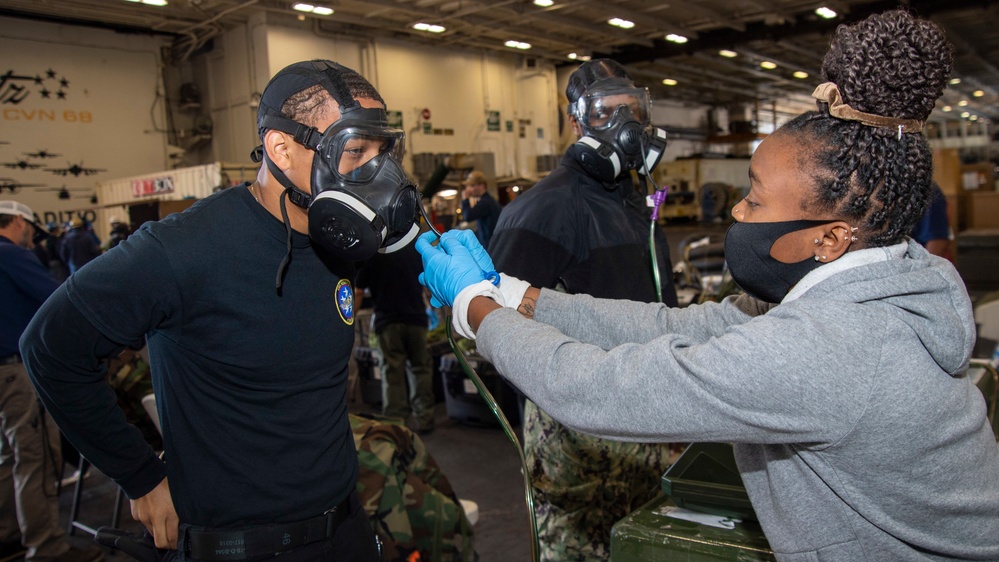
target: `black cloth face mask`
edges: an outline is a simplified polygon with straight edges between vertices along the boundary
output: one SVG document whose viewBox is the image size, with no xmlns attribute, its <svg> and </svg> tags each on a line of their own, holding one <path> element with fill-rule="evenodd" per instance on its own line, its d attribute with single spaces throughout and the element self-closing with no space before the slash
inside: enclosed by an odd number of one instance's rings
<svg viewBox="0 0 999 562">
<path fill-rule="evenodd" d="M 751 223 L 747 222 L 735 222 L 727 231 L 724 243 L 725 258 L 733 278 L 744 291 L 755 298 L 771 303 L 779 303 L 796 284 L 807 274 L 823 264 L 811 258 L 795 263 L 784 263 L 771 256 L 770 251 L 778 239 L 790 233 L 834 222 L 827 220 L 798 220 L 794 221 Z"/>
</svg>

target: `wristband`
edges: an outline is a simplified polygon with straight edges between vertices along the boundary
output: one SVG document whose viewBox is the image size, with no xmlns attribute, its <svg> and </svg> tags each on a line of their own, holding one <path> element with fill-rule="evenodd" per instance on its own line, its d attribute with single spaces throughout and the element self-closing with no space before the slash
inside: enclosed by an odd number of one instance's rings
<svg viewBox="0 0 999 562">
<path fill-rule="evenodd" d="M 471 302 L 475 297 L 484 296 L 492 299 L 502 305 L 503 303 L 503 296 L 497 287 L 487 280 L 484 280 L 468 286 L 461 290 L 455 298 L 452 307 L 452 317 L 454 321 L 454 327 L 458 334 L 470 340 L 475 340 L 475 334 L 468 322 L 468 308 Z"/>
<path fill-rule="evenodd" d="M 500 272 L 499 290 L 502 295 L 502 301 L 498 301 L 503 306 L 515 309 L 519 308 L 526 292 L 531 287 L 530 283 Z"/>
</svg>

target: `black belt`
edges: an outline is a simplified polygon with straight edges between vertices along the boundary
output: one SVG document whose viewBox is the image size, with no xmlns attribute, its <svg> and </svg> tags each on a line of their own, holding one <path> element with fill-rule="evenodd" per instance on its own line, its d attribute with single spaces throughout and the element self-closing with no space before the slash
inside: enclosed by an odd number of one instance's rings
<svg viewBox="0 0 999 562">
<path fill-rule="evenodd" d="M 247 560 L 263 556 L 279 554 L 298 547 L 330 538 L 334 535 L 337 529 L 350 515 L 350 496 L 338 505 L 320 516 L 298 522 L 233 529 L 187 528 L 183 533 L 186 544 L 182 547 L 187 555 L 196 560 L 217 561 Z"/>
<path fill-rule="evenodd" d="M 1 358 L 0 359 L 0 365 L 4 365 L 17 364 L 22 363 L 21 356 L 18 354 L 15 354 Z"/>
</svg>

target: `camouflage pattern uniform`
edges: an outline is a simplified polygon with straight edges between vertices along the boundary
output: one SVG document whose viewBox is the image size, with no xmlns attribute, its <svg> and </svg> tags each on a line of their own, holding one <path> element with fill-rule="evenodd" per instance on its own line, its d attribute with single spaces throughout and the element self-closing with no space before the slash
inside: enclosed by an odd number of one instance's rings
<svg viewBox="0 0 999 562">
<path fill-rule="evenodd" d="M 609 561 L 611 529 L 615 523 L 654 497 L 660 488 L 660 477 L 668 466 L 669 446 L 604 440 L 568 429 L 542 411 L 532 401 L 526 401 L 524 413 L 524 448 L 533 486 L 542 561 L 560 562 Z"/>
<path fill-rule="evenodd" d="M 427 450 L 422 440 L 398 420 L 379 416 L 350 414 L 349 418 L 357 450 L 360 470 L 356 490 L 383 546 L 383 559 L 387 562 L 473 562 L 479 559 L 473 548 L 473 530 L 448 480 Z"/>
</svg>

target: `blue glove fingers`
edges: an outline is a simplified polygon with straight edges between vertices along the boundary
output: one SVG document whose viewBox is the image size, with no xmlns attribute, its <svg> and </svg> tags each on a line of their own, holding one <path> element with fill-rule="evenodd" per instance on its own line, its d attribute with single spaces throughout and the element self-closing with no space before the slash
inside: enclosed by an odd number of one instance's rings
<svg viewBox="0 0 999 562">
<path fill-rule="evenodd" d="M 437 249 L 431 244 L 437 239 L 437 235 L 431 231 L 427 231 L 418 237 L 415 242 L 415 249 L 423 256 L 428 250 L 432 251 Z"/>
<path fill-rule="evenodd" d="M 471 230 L 460 230 L 454 235 L 469 251 L 481 269 L 488 272 L 496 270 L 492 260 L 475 235 Z"/>
<path fill-rule="evenodd" d="M 432 307 L 439 308 L 443 307 L 442 299 L 440 297 L 439 288 L 431 285 L 429 282 L 425 272 L 421 272 L 418 277 L 418 281 L 431 292 L 431 296 L 430 303 Z M 431 246 L 429 251 L 423 255 L 424 259 L 424 267 L 428 268 L 428 261 L 436 257 L 435 253 L 439 252 L 443 255 L 443 252 Z"/>
<path fill-rule="evenodd" d="M 424 259 L 424 265 L 426 277 L 432 287 L 437 287 L 432 292 L 442 302 L 450 306 L 458 294 L 466 287 L 480 282 L 485 278 L 483 270 L 478 265 L 466 246 L 450 231 L 442 236 L 437 248 L 437 254 Z"/>
</svg>

